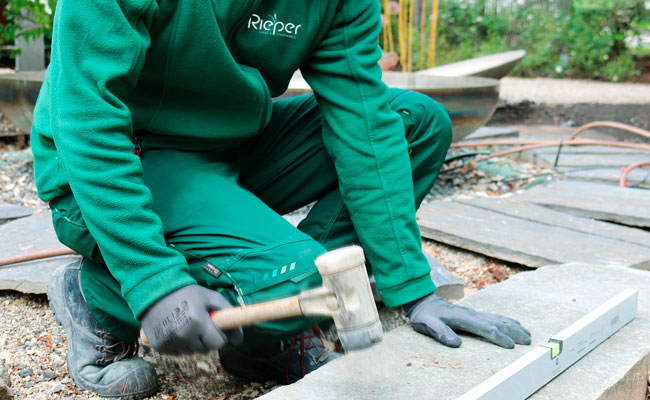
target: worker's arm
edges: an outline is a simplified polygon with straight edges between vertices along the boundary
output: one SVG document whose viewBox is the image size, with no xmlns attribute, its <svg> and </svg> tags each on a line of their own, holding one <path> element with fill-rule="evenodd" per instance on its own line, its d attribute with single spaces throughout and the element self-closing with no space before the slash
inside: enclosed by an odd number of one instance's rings
<svg viewBox="0 0 650 400">
<path fill-rule="evenodd" d="M 452 329 L 472 332 L 504 347 L 530 343 L 530 334 L 514 320 L 496 315 L 478 312 L 446 302 L 431 292 L 435 289 L 430 277 L 430 268 L 421 249 L 421 237 L 416 221 L 411 169 L 403 125 L 397 114 L 390 110 L 388 104 L 388 90 L 381 80 L 381 70 L 377 63 L 381 53 L 377 41 L 380 28 L 379 2 L 375 0 L 342 0 L 329 31 L 310 59 L 301 69 L 305 78 L 314 90 L 322 114 L 324 143 L 335 164 L 341 193 L 360 241 L 372 266 L 379 293 L 388 306 L 405 305 L 414 329 L 449 346 L 460 346 L 460 339 Z"/>
<path fill-rule="evenodd" d="M 381 55 L 377 40 L 380 29 L 380 16 L 379 3 L 375 0 L 340 1 L 332 24 L 319 46 L 301 68 L 303 75 L 313 89 L 322 115 L 323 137 L 324 143 L 334 163 L 339 179 L 339 187 L 359 239 L 376 278 L 378 291 L 387 305 L 397 306 L 433 293 L 435 286 L 430 277 L 430 268 L 422 253 L 420 232 L 415 219 L 414 193 L 411 168 L 403 124 L 399 116 L 389 108 L 389 90 L 381 80 L 381 70 L 377 62 Z"/>
<path fill-rule="evenodd" d="M 220 308 L 228 304 L 218 303 L 205 296 L 191 276 L 185 258 L 178 252 L 166 246 L 161 219 L 152 211 L 152 195 L 144 184 L 140 159 L 133 153 L 131 112 L 119 97 L 135 86 L 150 44 L 149 27 L 159 8 L 155 0 L 59 0 L 55 17 L 49 87 L 41 94 L 49 108 L 41 111 L 49 114 L 50 127 L 60 162 L 89 231 L 97 242 L 110 272 L 121 285 L 122 294 L 137 318 L 148 308 L 148 326 L 156 330 L 158 320 L 167 317 L 178 321 L 169 321 L 161 337 L 171 352 L 183 347 L 183 342 L 198 341 L 199 329 L 186 334 L 188 327 L 205 326 L 203 334 L 215 338 L 208 345 L 220 346 L 224 338 L 209 321 L 208 308 Z M 180 318 L 176 313 L 161 314 L 158 310 L 172 310 L 176 308 L 200 318 L 204 324 Z"/>
</svg>

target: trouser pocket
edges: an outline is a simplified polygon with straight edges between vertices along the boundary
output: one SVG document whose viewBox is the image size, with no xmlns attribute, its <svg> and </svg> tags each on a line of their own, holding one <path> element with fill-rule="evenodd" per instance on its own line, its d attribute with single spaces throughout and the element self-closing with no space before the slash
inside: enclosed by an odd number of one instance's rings
<svg viewBox="0 0 650 400">
<path fill-rule="evenodd" d="M 82 256 L 98 263 L 104 263 L 104 261 L 97 243 L 90 233 L 84 221 L 80 210 L 71 192 L 49 202 L 52 213 L 53 226 L 58 238 L 61 243 L 70 248 Z"/>
</svg>

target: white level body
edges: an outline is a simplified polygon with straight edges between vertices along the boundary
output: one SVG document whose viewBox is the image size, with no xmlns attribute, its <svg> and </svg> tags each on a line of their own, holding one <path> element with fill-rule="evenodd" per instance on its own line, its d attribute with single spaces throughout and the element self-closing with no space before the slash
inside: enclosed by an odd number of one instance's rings
<svg viewBox="0 0 650 400">
<path fill-rule="evenodd" d="M 549 339 L 548 344 L 540 346 L 526 354 L 477 386 L 457 399 L 459 400 L 513 400 L 526 399 L 636 317 L 639 291 L 629 289 L 622 292 Z"/>
</svg>

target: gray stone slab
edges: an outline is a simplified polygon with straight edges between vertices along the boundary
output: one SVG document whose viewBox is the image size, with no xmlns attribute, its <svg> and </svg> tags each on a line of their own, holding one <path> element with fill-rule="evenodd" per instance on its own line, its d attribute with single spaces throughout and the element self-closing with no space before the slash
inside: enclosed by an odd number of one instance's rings
<svg viewBox="0 0 650 400">
<path fill-rule="evenodd" d="M 424 237 L 501 259 L 534 267 L 539 267 L 547 264 L 573 262 L 589 262 L 601 264 L 614 264 L 632 266 L 639 268 L 650 268 L 650 251 L 645 247 L 608 238 L 590 235 L 585 233 L 517 218 L 455 202 L 434 202 L 420 209 L 417 215 L 421 232 Z"/>
<path fill-rule="evenodd" d="M 650 272 L 615 266 L 596 266 L 579 264 L 546 267 L 532 272 L 521 273 L 503 282 L 469 296 L 458 303 L 481 311 L 498 313 L 516 318 L 532 332 L 533 342 L 532 346 L 516 346 L 513 350 L 503 349 L 464 334 L 462 347 L 455 349 L 447 348 L 405 326 L 386 334 L 382 342 L 370 349 L 346 355 L 310 374 L 295 384 L 279 388 L 261 398 L 262 400 L 311 399 L 317 400 L 378 399 L 455 399 L 548 339 L 623 290 L 630 288 L 639 290 L 639 308 L 638 317 L 532 396 L 536 400 L 645 399 L 648 370 L 650 366 Z"/>
<path fill-rule="evenodd" d="M 65 248 L 58 240 L 52 226 L 50 211 L 15 220 L 4 224 L 0 226 L 0 258 L 42 251 Z M 69 256 L 61 257 L 40 260 L 0 267 L 0 289 L 9 289 L 29 293 L 45 293 L 49 279 L 56 268 L 61 265 L 69 263 L 73 258 Z"/>
<path fill-rule="evenodd" d="M 16 56 L 16 71 L 40 71 L 45 69 L 45 61 L 44 38 L 42 34 L 37 37 L 27 39 L 22 36 L 16 37 L 16 47 L 20 50 L 20 54 Z M 22 31 L 25 31 L 40 27 L 34 21 L 34 17 L 32 13 L 23 10 L 22 17 L 18 19 Z"/>
<path fill-rule="evenodd" d="M 9 222 L 0 226 L 0 257 L 7 257 L 39 251 L 52 250 L 64 248 L 57 238 L 52 225 L 51 215 L 48 211 L 28 217 Z"/>
<path fill-rule="evenodd" d="M 8 220 L 13 219 L 24 217 L 31 215 L 34 211 L 34 209 L 28 207 L 15 205 L 7 203 L 0 201 L 0 225 Z"/>
<path fill-rule="evenodd" d="M 508 138 L 512 139 L 518 137 L 519 133 L 517 129 L 505 127 L 500 127 L 484 126 L 462 139 L 465 141 L 471 141 L 488 140 Z"/>
<path fill-rule="evenodd" d="M 631 153 L 629 154 L 615 153 L 588 154 L 584 153 L 571 153 L 562 151 L 558 160 L 557 167 L 613 167 L 622 168 L 640 162 L 650 160 L 650 153 L 643 154 Z M 536 163 L 550 167 L 554 167 L 557 154 L 557 152 L 540 152 L 535 159 Z"/>
<path fill-rule="evenodd" d="M 559 167 L 555 169 L 562 174 L 566 179 L 597 183 L 606 183 L 615 185 L 619 185 L 620 178 L 622 173 L 621 168 L 617 167 L 604 168 L 566 167 Z M 633 187 L 646 188 L 650 188 L 650 170 L 640 168 L 632 170 L 627 174 L 626 181 Z"/>
<path fill-rule="evenodd" d="M 23 150 L 18 151 L 14 151 L 0 152 L 0 160 L 4 161 L 17 162 L 33 162 L 34 157 L 30 147 Z"/>
<path fill-rule="evenodd" d="M 432 256 L 429 260 L 431 271 L 430 275 L 432 280 L 436 286 L 436 294 L 441 297 L 447 300 L 458 300 L 464 296 L 464 282 L 449 271 L 436 260 Z M 378 303 L 384 302 L 383 301 L 382 297 L 377 293 L 375 276 L 370 276 L 369 280 L 374 299 Z"/>
<path fill-rule="evenodd" d="M 621 174 L 621 169 L 639 161 L 650 160 L 650 152 L 638 149 L 617 148 L 601 146 L 566 146 L 562 148 L 557 167 L 554 166 L 558 147 L 537 149 L 520 153 L 517 158 L 527 161 L 554 168 L 568 179 L 590 182 L 603 183 L 618 185 Z M 650 187 L 650 170 L 641 168 L 630 171 L 628 175 L 628 181 L 639 187 Z M 498 150 L 504 150 L 512 146 L 499 146 Z"/>
<path fill-rule="evenodd" d="M 443 266 L 435 259 L 429 263 L 431 267 L 431 277 L 436 287 L 436 294 L 441 297 L 448 300 L 453 300 L 462 298 L 464 295 L 464 283 L 461 279 L 454 275 Z"/>
<path fill-rule="evenodd" d="M 636 244 L 650 249 L 650 233 L 644 230 L 572 215 L 560 212 L 531 203 L 509 199 L 487 198 L 474 198 L 470 199 L 456 200 L 461 203 L 515 217 L 547 225 L 560 227 L 579 232 Z"/>
<path fill-rule="evenodd" d="M 47 287 L 50 280 L 56 269 L 60 266 L 74 262 L 81 256 L 64 256 L 28 262 L 6 266 L 0 266 L 0 290 L 13 290 L 25 293 L 30 293 L 43 294 L 47 293 Z"/>
<path fill-rule="evenodd" d="M 604 154 L 619 155 L 644 155 L 650 158 L 650 151 L 641 149 L 604 146 L 563 146 L 560 157 L 561 160 L 563 155 L 600 155 Z M 550 147 L 548 148 L 544 148 L 527 151 L 527 153 L 534 154 L 540 154 L 544 155 L 549 154 L 555 156 L 557 153 L 557 147 Z M 537 138 L 540 140 L 548 140 L 548 138 Z M 580 140 L 583 138 L 579 137 L 575 140 Z M 531 140 L 533 138 L 527 138 L 527 140 Z"/>
<path fill-rule="evenodd" d="M 569 181 L 560 181 L 544 186 L 538 186 L 513 198 L 539 204 L 560 211 L 580 216 L 614 222 L 637 227 L 650 227 L 650 191 L 644 189 L 626 188 L 603 184 Z"/>
<path fill-rule="evenodd" d="M 21 49 L 21 53 L 16 58 L 16 71 L 39 71 L 44 69 L 45 67 L 44 39 L 42 35 L 35 38 L 31 38 L 28 40 L 22 37 L 16 38 L 16 46 Z"/>
</svg>

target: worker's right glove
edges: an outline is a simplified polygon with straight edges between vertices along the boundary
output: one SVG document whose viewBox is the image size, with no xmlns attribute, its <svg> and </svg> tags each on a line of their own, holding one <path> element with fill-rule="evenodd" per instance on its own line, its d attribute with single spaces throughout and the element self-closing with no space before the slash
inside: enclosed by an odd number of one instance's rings
<svg viewBox="0 0 650 400">
<path fill-rule="evenodd" d="M 209 311 L 232 307 L 225 297 L 218 292 L 193 284 L 176 290 L 159 299 L 143 313 L 141 318 L 142 328 L 151 346 L 162 353 L 180 354 L 185 353 L 205 353 L 211 350 L 222 348 L 228 342 L 235 345 L 242 343 L 243 337 L 241 328 L 230 330 L 224 333 L 216 327 L 210 318 Z"/>
<path fill-rule="evenodd" d="M 497 345 L 507 348 L 513 348 L 515 344 L 523 344 L 527 345 L 531 343 L 531 336 L 529 331 L 524 328 L 514 319 L 494 314 L 480 312 L 445 301 L 434 293 L 407 304 L 404 307 L 411 324 L 416 331 L 429 336 L 449 347 L 457 347 L 461 346 L 461 339 L 453 330 L 469 332 L 481 337 Z"/>
</svg>

